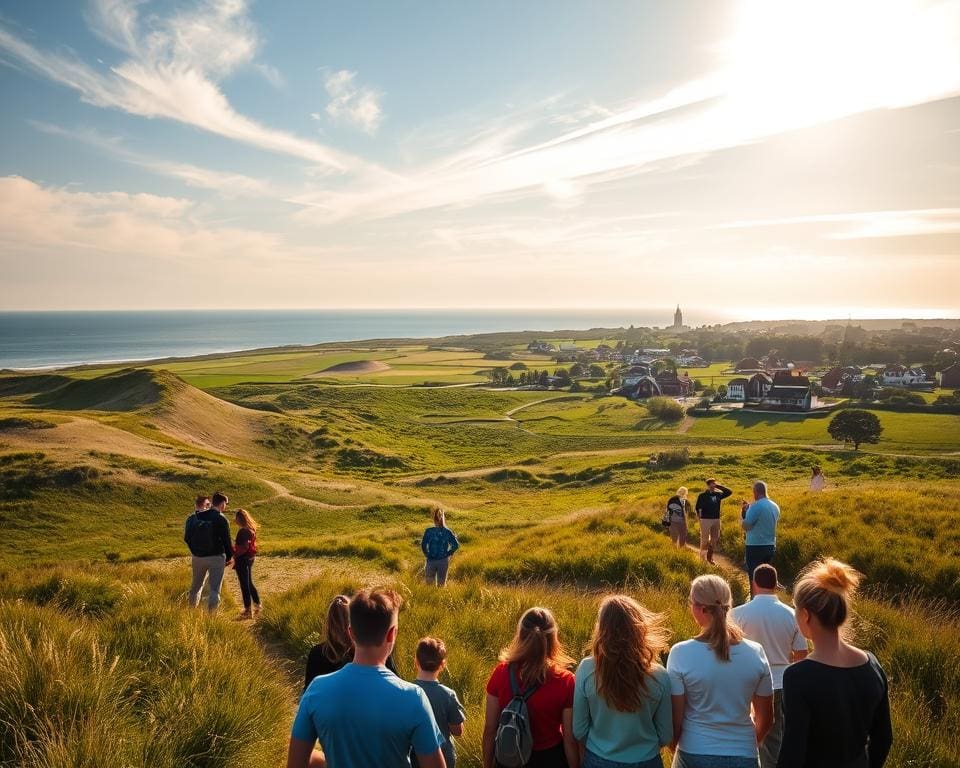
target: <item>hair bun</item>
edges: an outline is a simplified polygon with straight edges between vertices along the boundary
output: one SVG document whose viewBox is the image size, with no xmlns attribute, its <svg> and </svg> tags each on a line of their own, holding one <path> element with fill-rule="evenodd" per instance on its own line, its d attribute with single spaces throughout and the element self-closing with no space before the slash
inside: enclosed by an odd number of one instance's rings
<svg viewBox="0 0 960 768">
<path fill-rule="evenodd" d="M 816 579 L 819 586 L 828 591 L 848 598 L 859 586 L 861 575 L 853 567 L 833 558 L 825 558 L 817 570 Z"/>
</svg>

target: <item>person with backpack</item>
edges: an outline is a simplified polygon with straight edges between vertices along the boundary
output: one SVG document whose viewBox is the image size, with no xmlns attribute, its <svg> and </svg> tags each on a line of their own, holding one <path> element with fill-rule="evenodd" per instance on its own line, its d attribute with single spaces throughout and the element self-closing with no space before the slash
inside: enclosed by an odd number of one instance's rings
<svg viewBox="0 0 960 768">
<path fill-rule="evenodd" d="M 262 604 L 256 587 L 253 581 L 252 572 L 255 557 L 257 550 L 257 536 L 258 524 L 248 511 L 238 507 L 235 513 L 235 521 L 239 526 L 236 537 L 234 551 L 234 567 L 239 581 L 244 609 L 240 618 L 251 618 L 254 613 L 259 614 L 262 610 Z"/>
<path fill-rule="evenodd" d="M 728 583 L 716 574 L 698 576 L 691 584 L 689 599 L 691 615 L 701 630 L 695 638 L 677 643 L 669 651 L 667 666 L 672 688 L 673 725 L 675 752 L 673 768 L 758 768 L 758 747 L 771 727 L 773 715 L 773 684 L 770 667 L 761 645 L 744 638 L 741 630 L 727 618 L 732 606 L 732 594 Z"/>
<path fill-rule="evenodd" d="M 434 525 L 426 529 L 421 540 L 421 549 L 426 559 L 425 568 L 425 578 L 428 585 L 445 586 L 449 564 L 449 558 L 456 552 L 460 545 L 456 536 L 446 525 L 444 511 L 438 507 L 433 510 L 433 519 Z"/>
<path fill-rule="evenodd" d="M 664 526 L 668 528 L 671 540 L 675 546 L 681 549 L 686 548 L 687 540 L 687 515 L 693 509 L 688 499 L 688 489 L 684 487 L 679 487 L 675 495 L 668 500 L 663 520 Z"/>
<path fill-rule="evenodd" d="M 573 714 L 573 734 L 585 748 L 581 768 L 664 768 L 659 751 L 673 741 L 671 685 L 668 673 L 657 661 L 661 652 L 667 648 L 668 633 L 662 616 L 648 611 L 635 600 L 625 595 L 611 595 L 602 600 L 589 646 L 591 654 L 581 662 L 576 673 Z"/>
<path fill-rule="evenodd" d="M 500 653 L 499 660 L 488 681 L 482 747 L 484 768 L 520 768 L 580 768 L 580 753 L 573 734 L 574 675 L 568 669 L 575 662 L 565 653 L 559 638 L 557 622 L 549 609 L 533 606 L 522 615 L 511 643 Z"/>
<path fill-rule="evenodd" d="M 197 509 L 185 520 L 184 539 L 191 553 L 192 569 L 192 582 L 188 599 L 191 606 L 195 607 L 199 605 L 202 590 L 205 581 L 209 580 L 208 611 L 213 612 L 219 607 L 220 595 L 225 568 L 234 558 L 228 519 L 223 514 L 228 502 L 228 497 L 218 491 L 212 496 L 210 508 Z"/>
</svg>

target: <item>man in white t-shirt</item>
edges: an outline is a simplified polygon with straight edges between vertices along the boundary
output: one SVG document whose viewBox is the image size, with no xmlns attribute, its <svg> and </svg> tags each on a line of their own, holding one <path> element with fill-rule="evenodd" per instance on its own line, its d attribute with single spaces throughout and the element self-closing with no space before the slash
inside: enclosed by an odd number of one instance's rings
<svg viewBox="0 0 960 768">
<path fill-rule="evenodd" d="M 772 673 L 774 693 L 774 723 L 759 748 L 761 768 L 775 768 L 778 758 L 783 735 L 784 724 L 782 704 L 783 673 L 787 666 L 806 657 L 808 653 L 807 644 L 797 625 L 793 608 L 780 601 L 776 594 L 778 575 L 775 568 L 768 564 L 760 564 L 754 571 L 752 584 L 754 596 L 750 602 L 734 608 L 731 612 L 731 618 L 744 632 L 745 637 L 758 643 L 763 647 Z"/>
</svg>

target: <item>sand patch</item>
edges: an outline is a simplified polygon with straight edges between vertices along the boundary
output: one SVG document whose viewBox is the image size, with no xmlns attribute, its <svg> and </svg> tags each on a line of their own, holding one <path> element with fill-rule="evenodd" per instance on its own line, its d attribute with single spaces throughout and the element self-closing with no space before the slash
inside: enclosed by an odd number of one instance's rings
<svg viewBox="0 0 960 768">
<path fill-rule="evenodd" d="M 317 376 L 326 375 L 353 375 L 375 373 L 390 370 L 391 366 L 381 361 L 375 360 L 360 360 L 341 363 L 329 367 L 313 375 Z"/>
</svg>

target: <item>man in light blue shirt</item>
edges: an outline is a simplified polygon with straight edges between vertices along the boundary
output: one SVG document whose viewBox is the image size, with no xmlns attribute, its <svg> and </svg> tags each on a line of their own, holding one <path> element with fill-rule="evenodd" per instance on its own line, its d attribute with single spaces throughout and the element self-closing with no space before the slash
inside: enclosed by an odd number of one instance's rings
<svg viewBox="0 0 960 768">
<path fill-rule="evenodd" d="M 349 607 L 350 624 L 348 630 L 355 647 L 354 660 L 337 672 L 316 677 L 303 694 L 292 729 L 287 768 L 317 768 L 326 764 L 332 768 L 410 768 L 409 753 L 413 748 L 421 768 L 445 768 L 441 749 L 444 739 L 436 723 L 429 700 L 421 688 L 402 680 L 386 668 L 385 663 L 395 644 L 401 597 L 391 590 L 363 590 L 353 597 Z M 313 750 L 318 739 L 324 754 Z"/>
<path fill-rule="evenodd" d="M 754 503 L 748 505 L 744 503 L 742 510 L 742 526 L 745 532 L 745 561 L 746 569 L 751 585 L 751 597 L 753 593 L 753 573 L 757 566 L 764 563 L 773 565 L 776 549 L 776 538 L 777 526 L 780 516 L 780 507 L 767 497 L 767 486 L 765 482 L 758 481 L 753 484 Z"/>
</svg>

